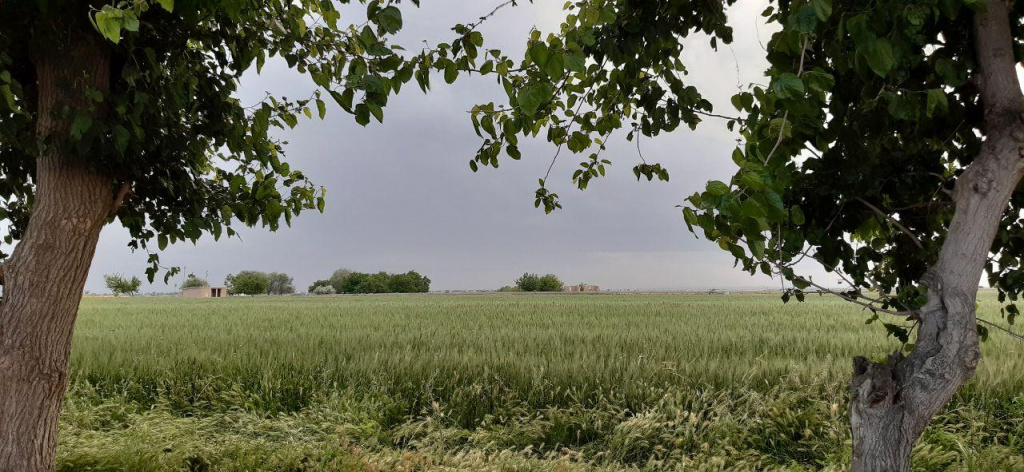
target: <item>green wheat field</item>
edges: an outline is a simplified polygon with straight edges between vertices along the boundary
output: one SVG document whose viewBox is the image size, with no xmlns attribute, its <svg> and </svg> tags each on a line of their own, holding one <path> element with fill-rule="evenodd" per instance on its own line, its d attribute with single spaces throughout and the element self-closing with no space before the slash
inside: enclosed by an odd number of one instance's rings
<svg viewBox="0 0 1024 472">
<path fill-rule="evenodd" d="M 58 470 L 147 471 L 381 471 L 798 470 L 843 469 L 849 462 L 846 398 L 851 359 L 857 353 L 879 358 L 901 346 L 877 323 L 865 326 L 869 314 L 837 299 L 809 296 L 807 302 L 783 304 L 776 294 L 633 294 L 565 295 L 492 294 L 251 298 L 219 300 L 86 298 L 82 307 L 74 339 L 70 385 L 62 410 Z M 977 376 L 934 422 L 915 451 L 915 470 L 1024 470 L 1024 343 L 992 330 Z M 984 293 L 979 316 L 1003 324 L 994 295 Z"/>
</svg>

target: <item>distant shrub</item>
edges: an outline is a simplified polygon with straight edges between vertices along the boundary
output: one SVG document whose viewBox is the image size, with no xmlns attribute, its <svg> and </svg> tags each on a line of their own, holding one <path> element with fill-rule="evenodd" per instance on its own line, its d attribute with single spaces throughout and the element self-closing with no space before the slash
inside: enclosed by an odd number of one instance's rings
<svg viewBox="0 0 1024 472">
<path fill-rule="evenodd" d="M 317 280 L 312 284 L 308 287 L 307 292 L 312 294 L 318 287 L 325 286 L 331 286 L 334 288 L 330 280 Z M 337 292 L 336 288 L 334 292 Z"/>
<path fill-rule="evenodd" d="M 498 288 L 498 292 L 520 292 L 523 290 L 518 287 L 508 286 L 504 286 L 499 289 Z"/>
<path fill-rule="evenodd" d="M 516 285 L 521 291 L 530 292 L 538 292 L 536 291 L 548 292 L 561 291 L 563 286 L 562 282 L 555 274 L 549 274 L 542 276 L 530 273 L 526 273 L 515 281 Z"/>
<path fill-rule="evenodd" d="M 133 276 L 131 279 L 125 278 L 118 274 L 108 275 L 104 276 L 107 288 L 116 296 L 125 295 L 131 296 L 137 294 L 141 286 L 141 282 L 138 278 Z"/>
<path fill-rule="evenodd" d="M 314 288 L 310 293 L 317 295 L 331 295 L 337 293 L 333 286 L 329 285 L 319 285 Z"/>
<path fill-rule="evenodd" d="M 206 279 L 198 277 L 191 273 L 182 284 L 180 288 L 183 290 L 192 288 L 209 287 L 209 283 Z"/>
<path fill-rule="evenodd" d="M 239 295 L 259 295 L 267 293 L 270 283 L 268 275 L 262 272 L 256 271 L 243 271 L 235 275 L 228 275 L 225 282 L 230 294 Z"/>
<path fill-rule="evenodd" d="M 283 273 L 272 273 L 267 274 L 268 284 L 267 293 L 271 295 L 283 295 L 295 293 L 295 289 L 293 283 L 293 278 Z"/>
</svg>

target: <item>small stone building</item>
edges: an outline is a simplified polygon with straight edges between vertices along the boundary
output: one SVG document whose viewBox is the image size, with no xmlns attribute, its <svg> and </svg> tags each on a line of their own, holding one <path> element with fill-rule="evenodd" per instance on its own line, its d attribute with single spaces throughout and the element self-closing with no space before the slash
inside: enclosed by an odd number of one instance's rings
<svg viewBox="0 0 1024 472">
<path fill-rule="evenodd" d="M 181 297 L 186 298 L 223 298 L 227 297 L 227 291 L 226 287 L 196 287 L 182 290 Z"/>
<path fill-rule="evenodd" d="M 577 284 L 579 285 L 567 285 L 563 286 L 563 292 L 582 293 L 594 293 L 600 291 L 599 286 L 595 285 Z"/>
</svg>

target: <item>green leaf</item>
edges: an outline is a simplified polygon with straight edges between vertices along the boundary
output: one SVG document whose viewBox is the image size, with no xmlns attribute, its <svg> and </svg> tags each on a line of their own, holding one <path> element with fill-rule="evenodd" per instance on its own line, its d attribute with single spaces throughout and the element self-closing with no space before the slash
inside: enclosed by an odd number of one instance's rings
<svg viewBox="0 0 1024 472">
<path fill-rule="evenodd" d="M 799 98 L 803 96 L 805 91 L 805 87 L 803 81 L 796 74 L 790 73 L 781 73 L 775 80 L 773 84 L 773 89 L 779 98 Z"/>
<path fill-rule="evenodd" d="M 791 27 L 801 34 L 808 34 L 814 31 L 815 26 L 817 22 L 817 18 L 816 9 L 810 5 L 805 5 L 798 9 L 796 13 L 791 16 L 789 20 Z"/>
<path fill-rule="evenodd" d="M 78 114 L 74 120 L 70 132 L 71 135 L 76 138 L 81 138 L 92 126 L 93 122 L 92 117 L 86 114 Z"/>
<path fill-rule="evenodd" d="M 723 182 L 715 180 L 708 182 L 706 188 L 708 193 L 718 196 L 724 195 L 730 192 L 729 188 L 730 187 Z"/>
<path fill-rule="evenodd" d="M 115 142 L 115 147 L 119 153 L 123 154 L 127 147 L 129 140 L 130 136 L 130 132 L 125 128 L 121 125 L 116 125 L 113 129 L 113 135 Z"/>
<path fill-rule="evenodd" d="M 547 82 L 539 82 L 524 87 L 518 92 L 517 99 L 521 112 L 528 116 L 533 117 L 541 105 L 545 103 L 553 97 L 553 88 L 551 84 Z"/>
<path fill-rule="evenodd" d="M 832 0 L 812 0 L 812 5 L 814 9 L 816 15 L 819 21 L 826 22 L 831 15 L 833 10 Z"/>
<path fill-rule="evenodd" d="M 161 7 L 165 10 L 169 12 L 173 12 L 175 3 L 174 0 L 157 0 L 157 1 Z"/>
<path fill-rule="evenodd" d="M 886 39 L 880 38 L 869 42 L 862 51 L 867 61 L 870 68 L 879 76 L 885 78 L 895 64 L 895 59 L 893 55 L 892 44 Z"/>
<path fill-rule="evenodd" d="M 321 120 L 325 118 L 326 112 L 326 105 L 324 101 L 320 99 L 316 99 L 316 104 L 318 109 L 319 117 Z"/>
<path fill-rule="evenodd" d="M 541 69 L 543 70 L 548 62 L 549 54 L 549 50 L 547 44 L 542 42 L 536 42 L 530 47 L 529 56 L 534 63 Z"/>
<path fill-rule="evenodd" d="M 930 89 L 927 93 L 927 97 L 926 116 L 931 117 L 938 111 L 943 114 L 948 111 L 948 102 L 947 97 L 944 91 L 940 89 Z"/>
<path fill-rule="evenodd" d="M 396 6 L 388 6 L 380 11 L 375 18 L 376 23 L 385 33 L 392 34 L 396 33 L 402 29 L 403 25 L 403 21 L 401 12 Z"/>
<path fill-rule="evenodd" d="M 805 222 L 805 216 L 800 207 L 795 204 L 790 210 L 790 214 L 791 220 L 794 224 L 799 225 L 803 225 Z"/>
<path fill-rule="evenodd" d="M 94 15 L 94 22 L 97 28 L 105 38 L 117 44 L 120 39 L 120 32 L 122 25 L 122 20 L 123 12 L 120 10 L 109 5 L 105 5 L 101 10 Z"/>
</svg>

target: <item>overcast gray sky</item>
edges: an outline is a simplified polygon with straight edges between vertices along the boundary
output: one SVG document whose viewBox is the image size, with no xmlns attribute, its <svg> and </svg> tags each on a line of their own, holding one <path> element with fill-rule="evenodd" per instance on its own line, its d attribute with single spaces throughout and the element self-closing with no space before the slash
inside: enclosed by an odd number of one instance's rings
<svg viewBox="0 0 1024 472">
<path fill-rule="evenodd" d="M 638 159 L 635 147 L 620 135 L 604 153 L 614 162 L 608 177 L 595 181 L 582 193 L 571 184 L 571 175 L 581 156 L 563 153 L 553 171 L 550 188 L 560 195 L 564 209 L 548 215 L 533 207 L 533 194 L 555 150 L 542 140 L 524 145 L 522 161 L 503 160 L 500 169 L 485 168 L 474 174 L 467 165 L 479 144 L 466 112 L 473 104 L 502 99 L 505 94 L 489 79 L 473 78 L 448 86 L 435 79 L 433 92 L 424 96 L 415 86 L 407 86 L 385 111 L 384 123 L 361 127 L 339 109 L 330 108 L 326 121 L 304 121 L 293 131 L 281 132 L 291 164 L 328 189 L 326 213 L 307 212 L 276 234 L 259 228 L 241 230 L 241 239 L 203 239 L 196 245 L 180 243 L 167 249 L 161 257 L 164 265 L 180 266 L 219 285 L 227 274 L 247 269 L 285 272 L 293 276 L 299 289 L 341 267 L 362 271 L 419 271 L 433 280 L 432 289 L 492 289 L 510 283 L 523 272 L 556 273 L 568 283 L 588 282 L 606 288 L 670 289 L 717 287 L 764 287 L 778 284 L 765 277 L 751 277 L 733 267 L 733 259 L 717 247 L 688 233 L 677 205 L 711 179 L 726 179 L 735 171 L 729 155 L 737 142 L 721 121 L 706 121 L 695 133 L 686 129 L 643 143 L 644 157 L 668 166 L 672 182 L 637 182 L 630 170 Z M 716 111 L 733 112 L 728 100 L 740 84 L 765 83 L 763 46 L 771 36 L 758 15 L 766 5 L 760 0 L 743 0 L 731 10 L 736 41 L 715 54 L 701 37 L 692 37 L 683 56 L 692 80 L 715 105 Z M 450 39 L 452 24 L 471 21 L 495 6 L 498 0 L 424 0 L 421 9 L 406 8 L 402 45 Z M 482 28 L 488 44 L 520 52 L 532 26 L 550 32 L 561 21 L 563 0 L 537 0 L 499 13 Z M 114 224 L 104 230 L 86 289 L 104 293 L 103 273 L 144 274 L 146 254 L 130 252 L 126 230 Z M 255 103 L 269 90 L 278 96 L 305 97 L 313 90 L 312 82 L 272 63 L 259 75 L 252 74 L 243 81 L 240 96 L 244 103 Z M 167 287 L 159 281 L 142 291 L 173 291 L 180 278 Z"/>
</svg>

